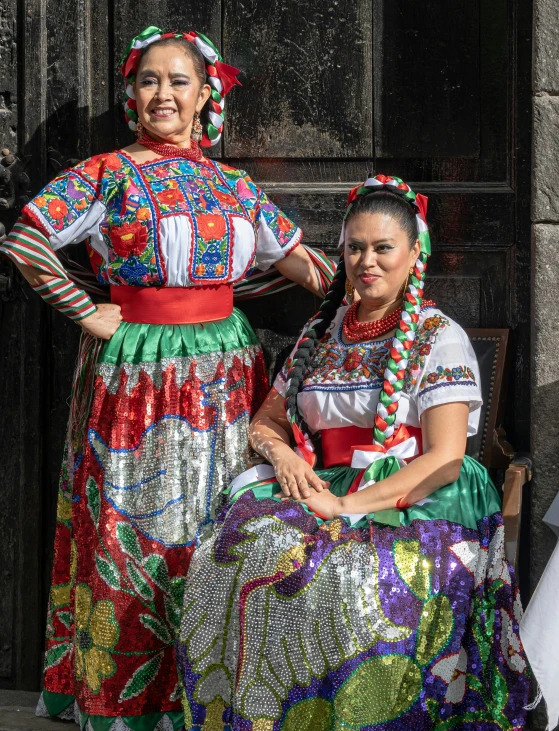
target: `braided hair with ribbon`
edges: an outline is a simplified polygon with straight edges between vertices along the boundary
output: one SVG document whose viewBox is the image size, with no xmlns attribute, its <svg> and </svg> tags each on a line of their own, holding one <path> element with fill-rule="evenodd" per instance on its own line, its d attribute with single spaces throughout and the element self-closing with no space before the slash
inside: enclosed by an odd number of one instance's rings
<svg viewBox="0 0 559 731">
<path fill-rule="evenodd" d="M 419 238 L 420 252 L 409 278 L 403 297 L 400 319 L 392 342 L 374 422 L 373 447 L 382 452 L 387 451 L 397 438 L 402 438 L 395 426 L 396 416 L 405 381 L 406 372 L 417 330 L 422 303 L 427 260 L 431 253 L 430 240 L 426 219 L 427 198 L 412 191 L 410 187 L 399 178 L 379 175 L 370 178 L 350 191 L 339 244 L 344 246 L 345 234 L 345 225 L 349 218 L 361 212 L 376 213 L 386 213 L 396 219 L 407 234 L 412 244 Z M 297 398 L 318 343 L 324 336 L 344 298 L 346 274 L 344 259 L 342 253 L 336 274 L 323 302 L 309 327 L 299 338 L 288 373 L 285 405 L 287 416 L 293 431 L 298 453 L 313 467 L 316 460 L 308 428 L 298 408 Z"/>
<path fill-rule="evenodd" d="M 149 26 L 132 40 L 122 58 L 120 71 L 126 82 L 127 100 L 125 104 L 125 114 L 127 123 L 132 131 L 137 131 L 138 119 L 136 102 L 133 87 L 140 60 L 150 46 L 157 43 L 166 44 L 176 43 L 194 51 L 190 54 L 195 65 L 203 68 L 203 83 L 208 83 L 211 88 L 211 94 L 201 114 L 203 130 L 203 135 L 200 144 L 207 147 L 216 145 L 221 137 L 225 118 L 224 99 L 235 84 L 241 85 L 237 77 L 240 70 L 224 63 L 219 51 L 208 37 L 198 32 L 165 32 L 154 26 Z"/>
</svg>

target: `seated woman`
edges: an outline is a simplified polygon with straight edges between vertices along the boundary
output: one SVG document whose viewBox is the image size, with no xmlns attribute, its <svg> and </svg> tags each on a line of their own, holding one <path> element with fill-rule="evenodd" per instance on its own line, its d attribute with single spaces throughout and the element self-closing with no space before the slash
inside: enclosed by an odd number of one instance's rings
<svg viewBox="0 0 559 731">
<path fill-rule="evenodd" d="M 466 437 L 477 432 L 481 402 L 477 361 L 464 330 L 423 297 L 425 270 L 430 249 L 425 200 L 399 179 L 377 176 L 351 191 L 342 234 L 343 256 L 329 292 L 251 425 L 253 447 L 272 464 L 244 472 L 230 487 L 229 503 L 212 537 L 195 551 L 188 578 L 177 654 L 183 683 L 186 718 L 195 728 L 241 731 L 343 731 L 354 729 L 487 729 L 523 729 L 528 691 L 527 665 L 517 632 L 522 604 L 504 553 L 504 538 L 499 496 L 485 469 L 465 454 Z M 311 433 L 321 435 L 324 469 L 315 471 Z M 342 306 L 342 298 L 354 288 L 360 297 L 351 307 Z M 292 434 L 298 450 L 289 448 Z"/>
</svg>

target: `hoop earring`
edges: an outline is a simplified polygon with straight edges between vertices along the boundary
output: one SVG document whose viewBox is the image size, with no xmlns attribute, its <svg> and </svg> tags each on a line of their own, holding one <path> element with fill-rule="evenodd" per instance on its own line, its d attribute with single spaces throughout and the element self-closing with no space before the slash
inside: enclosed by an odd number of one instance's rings
<svg viewBox="0 0 559 731">
<path fill-rule="evenodd" d="M 194 140 L 199 143 L 201 141 L 203 134 L 203 129 L 199 113 L 195 113 L 192 124 L 191 137 Z"/>
<path fill-rule="evenodd" d="M 346 278 L 345 287 L 346 298 L 349 303 L 353 303 L 354 299 L 354 295 L 355 289 L 354 285 L 350 282 L 350 280 Z"/>
</svg>

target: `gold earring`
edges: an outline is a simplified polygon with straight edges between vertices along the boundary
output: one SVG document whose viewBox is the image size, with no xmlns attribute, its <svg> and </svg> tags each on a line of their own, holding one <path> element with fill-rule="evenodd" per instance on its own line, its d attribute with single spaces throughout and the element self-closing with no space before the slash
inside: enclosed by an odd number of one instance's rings
<svg viewBox="0 0 559 731">
<path fill-rule="evenodd" d="M 406 295 L 405 294 L 408 288 L 410 276 L 413 274 L 413 268 L 412 266 L 409 270 L 408 274 L 404 283 L 402 293 L 402 297 Z"/>
<path fill-rule="evenodd" d="M 192 139 L 199 143 L 201 141 L 203 134 L 203 129 L 199 113 L 195 113 L 193 120 L 191 134 Z"/>
<path fill-rule="evenodd" d="M 351 304 L 353 302 L 354 298 L 355 287 L 354 286 L 350 281 L 350 280 L 346 278 L 345 287 L 346 297 L 347 301 Z"/>
</svg>

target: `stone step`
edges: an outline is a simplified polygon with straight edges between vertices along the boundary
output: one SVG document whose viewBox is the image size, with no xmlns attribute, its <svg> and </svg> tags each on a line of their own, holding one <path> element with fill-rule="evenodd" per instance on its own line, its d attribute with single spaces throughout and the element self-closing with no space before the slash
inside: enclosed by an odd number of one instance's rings
<svg viewBox="0 0 559 731">
<path fill-rule="evenodd" d="M 35 713 L 35 708 L 38 700 L 39 694 L 35 692 L 0 690 L 0 731 L 70 731 L 77 730 L 77 726 L 72 722 L 43 718 L 36 718 Z"/>
</svg>

